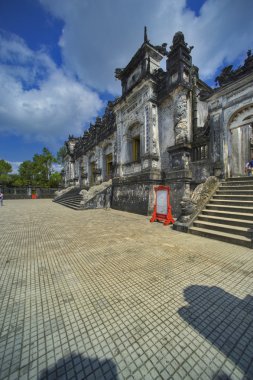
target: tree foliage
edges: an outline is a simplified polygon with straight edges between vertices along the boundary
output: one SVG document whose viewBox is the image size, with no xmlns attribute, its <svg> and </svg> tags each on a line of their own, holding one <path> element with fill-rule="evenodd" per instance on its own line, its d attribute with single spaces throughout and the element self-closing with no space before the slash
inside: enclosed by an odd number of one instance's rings
<svg viewBox="0 0 253 380">
<path fill-rule="evenodd" d="M 47 148 L 43 148 L 43 153 L 39 155 L 40 154 L 35 154 L 33 158 L 33 168 L 34 180 L 37 185 L 42 186 L 47 186 L 49 185 L 50 177 L 51 176 L 53 172 L 53 168 L 52 167 L 53 163 L 56 163 L 56 159 L 54 157 Z"/>
<path fill-rule="evenodd" d="M 55 175 L 53 168 L 53 164 L 57 162 L 56 159 L 48 149 L 44 147 L 41 154 L 35 154 L 32 161 L 25 161 L 20 165 L 19 169 L 19 173 L 20 177 L 25 185 L 29 184 L 35 186 L 48 187 L 52 187 L 52 183 L 56 187 L 60 184 L 61 178 L 57 175 Z"/>
<path fill-rule="evenodd" d="M 61 174 L 59 172 L 55 172 L 50 175 L 49 184 L 51 188 L 53 188 L 58 187 L 61 182 L 62 178 Z"/>
<path fill-rule="evenodd" d="M 25 161 L 20 165 L 18 170 L 22 185 L 34 184 L 35 174 L 35 169 L 34 164 L 32 161 L 28 160 L 26 161 Z"/>
<path fill-rule="evenodd" d="M 5 185 L 9 185 L 11 181 L 11 178 L 10 173 L 12 172 L 12 168 L 11 164 L 6 161 L 2 159 L 0 161 L 0 184 Z"/>
<path fill-rule="evenodd" d="M 11 165 L 7 162 L 3 160 L 0 160 L 0 183 L 4 185 L 21 186 L 25 186 L 54 187 L 58 187 L 61 181 L 61 174 L 54 171 L 53 164 L 57 162 L 56 158 L 52 154 L 48 149 L 44 147 L 41 154 L 35 154 L 32 160 L 27 160 L 21 163 L 18 170 L 18 174 L 9 174 L 12 170 Z"/>
<path fill-rule="evenodd" d="M 67 149 L 66 145 L 63 145 L 59 150 L 57 153 L 57 162 L 61 165 L 63 165 L 65 156 L 67 155 Z"/>
<path fill-rule="evenodd" d="M 2 159 L 0 161 L 0 174 L 10 174 L 8 173 L 12 172 L 12 167 L 10 163 Z"/>
</svg>

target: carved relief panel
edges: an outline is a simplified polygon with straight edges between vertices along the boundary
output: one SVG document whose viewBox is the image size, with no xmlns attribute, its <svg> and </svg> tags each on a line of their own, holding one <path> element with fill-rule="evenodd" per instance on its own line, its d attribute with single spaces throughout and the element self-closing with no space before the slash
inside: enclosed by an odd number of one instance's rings
<svg viewBox="0 0 253 380">
<path fill-rule="evenodd" d="M 176 98 L 175 103 L 175 109 L 174 113 L 175 121 L 175 145 L 180 144 L 188 142 L 188 117 L 187 102 L 187 98 L 186 94 L 182 93 Z"/>
</svg>

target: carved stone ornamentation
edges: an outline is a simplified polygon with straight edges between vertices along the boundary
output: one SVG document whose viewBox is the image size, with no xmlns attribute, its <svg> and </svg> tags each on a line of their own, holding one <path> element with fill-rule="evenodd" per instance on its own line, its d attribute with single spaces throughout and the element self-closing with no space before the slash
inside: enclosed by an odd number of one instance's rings
<svg viewBox="0 0 253 380">
<path fill-rule="evenodd" d="M 149 143 L 150 139 L 149 128 L 149 109 L 148 104 L 145 108 L 145 153 L 148 153 L 149 151 Z"/>
<path fill-rule="evenodd" d="M 181 214 L 179 218 L 178 217 L 178 222 L 182 223 L 186 223 L 189 222 L 192 216 L 196 209 L 196 202 L 193 201 L 189 198 L 183 197 L 181 203 L 180 201 L 181 210 Z"/>
<path fill-rule="evenodd" d="M 156 107 L 154 106 L 152 106 L 152 154 L 156 154 L 158 153 L 157 140 L 158 142 L 157 129 L 157 114 Z"/>
<path fill-rule="evenodd" d="M 175 109 L 175 145 L 185 143 L 188 141 L 188 136 L 187 115 L 187 98 L 185 94 L 182 94 L 178 97 Z"/>
<path fill-rule="evenodd" d="M 180 203 L 181 209 L 181 214 L 177 220 L 176 225 L 182 224 L 186 226 L 188 224 L 192 222 L 194 218 L 197 214 L 204 206 L 208 201 L 216 190 L 218 186 L 219 182 L 217 178 L 213 176 L 207 178 L 207 180 L 196 187 L 191 196 L 190 195 L 183 197 Z"/>
</svg>

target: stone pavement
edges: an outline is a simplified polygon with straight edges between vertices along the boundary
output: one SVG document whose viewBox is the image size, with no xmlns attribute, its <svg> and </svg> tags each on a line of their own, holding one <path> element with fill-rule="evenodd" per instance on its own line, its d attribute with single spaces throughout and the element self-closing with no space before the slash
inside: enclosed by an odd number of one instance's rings
<svg viewBox="0 0 253 380">
<path fill-rule="evenodd" d="M 14 200 L 5 202 L 0 211 L 1 232 L 0 237 L 0 379 L 194 379 L 253 379 L 253 250 L 178 232 L 157 223 L 149 223 L 148 217 L 111 210 L 91 210 L 80 212 L 65 208 L 48 200 Z"/>
</svg>

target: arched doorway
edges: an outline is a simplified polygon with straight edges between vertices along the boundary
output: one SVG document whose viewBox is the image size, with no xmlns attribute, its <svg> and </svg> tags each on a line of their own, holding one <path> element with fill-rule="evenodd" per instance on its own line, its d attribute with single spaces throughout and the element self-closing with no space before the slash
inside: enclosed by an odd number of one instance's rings
<svg viewBox="0 0 253 380">
<path fill-rule="evenodd" d="M 232 115 L 230 119 L 229 128 L 230 138 L 229 161 L 228 159 L 229 176 L 235 177 L 244 175 L 246 162 L 252 158 L 253 152 L 253 105 L 251 105 L 241 109 Z"/>
</svg>

